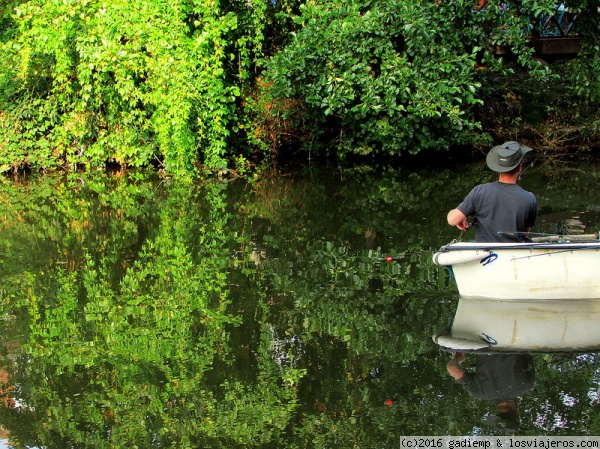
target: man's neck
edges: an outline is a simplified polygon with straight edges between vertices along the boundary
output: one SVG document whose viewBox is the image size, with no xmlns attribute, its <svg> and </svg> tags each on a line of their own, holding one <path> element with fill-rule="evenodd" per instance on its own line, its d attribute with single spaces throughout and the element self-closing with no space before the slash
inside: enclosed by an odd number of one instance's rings
<svg viewBox="0 0 600 449">
<path fill-rule="evenodd" d="M 499 182 L 509 184 L 516 184 L 518 180 L 520 172 L 515 173 L 511 174 L 505 173 L 501 173 L 499 177 Z"/>
</svg>

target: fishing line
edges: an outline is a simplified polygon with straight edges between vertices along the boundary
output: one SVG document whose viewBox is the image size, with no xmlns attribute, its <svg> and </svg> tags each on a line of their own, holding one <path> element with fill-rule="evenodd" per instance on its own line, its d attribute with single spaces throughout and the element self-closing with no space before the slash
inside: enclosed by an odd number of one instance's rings
<svg viewBox="0 0 600 449">
<path fill-rule="evenodd" d="M 543 256 L 548 256 L 556 254 L 573 252 L 574 251 L 593 250 L 597 251 L 600 249 L 597 247 L 581 247 L 577 248 L 574 248 L 558 250 L 553 250 L 550 252 L 538 254 L 526 255 L 528 256 L 512 257 L 511 261 L 531 258 Z M 530 248 L 533 249 L 535 248 Z"/>
<path fill-rule="evenodd" d="M 385 261 L 389 263 L 392 262 L 396 261 L 400 261 L 407 257 L 415 255 L 422 255 L 426 254 L 429 255 L 433 255 L 438 250 L 430 250 L 428 251 L 420 251 L 406 252 L 401 254 L 397 256 L 393 256 L 389 255 L 385 257 L 381 257 L 376 259 L 378 260 Z"/>
</svg>

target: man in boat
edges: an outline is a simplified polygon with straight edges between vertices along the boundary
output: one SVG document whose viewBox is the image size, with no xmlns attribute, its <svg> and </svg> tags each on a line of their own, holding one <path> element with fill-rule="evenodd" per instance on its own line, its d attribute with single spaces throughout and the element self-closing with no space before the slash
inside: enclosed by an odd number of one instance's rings
<svg viewBox="0 0 600 449">
<path fill-rule="evenodd" d="M 534 195 L 516 184 L 523 170 L 523 157 L 533 149 L 512 141 L 508 141 L 491 149 L 486 158 L 487 166 L 493 171 L 500 174 L 498 181 L 477 185 L 467 196 L 459 206 L 448 213 L 447 219 L 449 224 L 465 231 L 470 228 L 469 217 L 473 215 L 476 219 L 475 238 L 476 242 L 518 242 L 529 241 L 527 234 L 535 224 L 537 212 L 537 201 Z"/>
</svg>

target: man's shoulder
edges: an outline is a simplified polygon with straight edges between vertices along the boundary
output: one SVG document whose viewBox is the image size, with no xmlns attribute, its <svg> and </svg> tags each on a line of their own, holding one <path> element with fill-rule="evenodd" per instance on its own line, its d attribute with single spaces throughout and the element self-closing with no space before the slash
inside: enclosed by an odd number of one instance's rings
<svg viewBox="0 0 600 449">
<path fill-rule="evenodd" d="M 495 190 L 500 188 L 499 183 L 497 182 L 487 182 L 489 183 L 484 183 L 477 185 L 473 188 L 473 192 L 483 192 Z"/>
<path fill-rule="evenodd" d="M 517 185 L 519 191 L 522 195 L 530 197 L 530 198 L 535 200 L 536 199 L 535 194 Z"/>
<path fill-rule="evenodd" d="M 534 196 L 532 192 L 528 191 L 522 187 L 518 184 L 514 183 L 505 183 L 497 181 L 495 182 L 491 182 L 479 185 L 478 187 L 483 190 L 494 190 L 506 192 L 513 192 L 517 191 L 523 194 Z"/>
</svg>

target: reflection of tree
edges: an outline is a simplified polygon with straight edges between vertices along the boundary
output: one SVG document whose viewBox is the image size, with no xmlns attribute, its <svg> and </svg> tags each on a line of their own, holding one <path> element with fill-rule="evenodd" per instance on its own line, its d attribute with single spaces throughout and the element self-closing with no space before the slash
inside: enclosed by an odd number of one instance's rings
<svg viewBox="0 0 600 449">
<path fill-rule="evenodd" d="M 463 415 L 481 416 L 484 410 L 466 395 L 450 394 L 445 370 L 429 337 L 455 308 L 447 274 L 430 263 L 430 251 L 456 236 L 444 223 L 445 210 L 473 183 L 474 172 L 441 172 L 426 176 L 404 170 L 379 173 L 355 171 L 344 177 L 314 184 L 309 178 L 275 177 L 248 182 L 190 184 L 182 181 L 154 180 L 135 174 L 126 176 L 80 175 L 64 183 L 49 176 L 21 185 L 0 184 L 4 211 L 0 258 L 1 265 L 0 342 L 18 341 L 20 349 L 11 359 L 10 382 L 16 386 L 17 408 L 0 412 L 0 422 L 20 444 L 51 447 L 159 447 L 379 447 L 395 445 L 400 434 L 468 434 L 471 430 Z M 561 380 L 561 388 L 580 401 L 569 409 L 552 390 L 522 404 L 532 409 L 548 399 L 548 422 L 552 413 L 563 413 L 568 421 L 595 422 L 581 404 L 594 378 L 592 364 L 576 369 L 565 363 L 563 370 L 572 373 L 571 381 Z M 537 374 L 551 383 L 559 379 L 561 374 L 545 366 Z M 401 256 L 398 264 L 381 261 L 387 253 Z M 589 382 L 576 382 L 581 374 Z"/>
<path fill-rule="evenodd" d="M 283 432 L 295 405 L 293 394 L 297 380 L 291 369 L 282 369 L 265 352 L 261 354 L 255 380 L 245 384 L 217 373 L 218 383 L 211 383 L 213 366 L 227 367 L 232 362 L 226 328 L 239 322 L 226 311 L 229 304 L 227 274 L 230 238 L 223 185 L 209 183 L 201 189 L 185 183 L 175 183 L 157 197 L 147 184 L 135 186 L 124 181 L 108 192 L 96 192 L 101 186 L 92 177 L 85 188 L 52 197 L 56 207 L 40 218 L 49 224 L 48 235 L 55 236 L 55 250 L 43 254 L 39 271 L 32 270 L 13 285 L 28 293 L 16 323 L 26 318 L 27 326 L 16 329 L 27 333 L 22 349 L 26 355 L 18 359 L 13 381 L 19 386 L 20 408 L 8 412 L 6 423 L 14 437 L 23 444 L 48 447 L 119 447 L 136 446 L 221 447 L 253 440 L 271 441 Z M 136 220 L 147 213 L 153 214 L 148 224 L 139 226 Z M 4 313 L 14 312 L 14 304 L 5 304 Z M 29 223 L 19 230 L 36 227 Z"/>
<path fill-rule="evenodd" d="M 431 220 L 443 219 L 432 204 L 434 191 L 442 187 L 448 174 L 435 179 L 426 179 L 416 175 L 405 177 L 402 172 L 390 171 L 381 177 L 356 173 L 348 181 L 314 186 L 300 183 L 301 190 L 279 187 L 272 189 L 286 192 L 285 207 L 278 208 L 271 222 L 270 232 L 263 227 L 262 238 L 257 243 L 266 249 L 267 259 L 261 270 L 266 293 L 274 305 L 287 304 L 276 317 L 279 328 L 298 336 L 304 344 L 304 355 L 300 363 L 307 371 L 300 385 L 300 398 L 304 406 L 298 410 L 299 423 L 294 429 L 301 441 L 311 439 L 317 447 L 337 446 L 344 447 L 394 444 L 398 437 L 411 429 L 421 429 L 438 421 L 437 409 L 439 398 L 423 411 L 432 377 L 441 375 L 424 368 L 433 355 L 430 340 L 422 337 L 433 332 L 428 320 L 449 310 L 452 303 L 434 292 L 442 280 L 430 261 L 429 246 L 435 239 L 423 232 Z M 416 252 L 393 264 L 383 262 L 384 251 L 398 254 L 400 248 Z M 245 209 L 251 217 L 265 220 L 265 206 L 253 210 L 252 206 L 267 197 L 261 196 L 255 203 L 251 202 Z M 430 287 L 432 293 L 413 296 L 414 292 L 422 292 Z M 390 408 L 383 404 L 388 397 L 394 400 Z M 415 393 L 415 383 L 424 386 Z M 382 250 L 379 244 L 393 244 Z M 298 203 L 304 206 L 300 214 Z"/>
<path fill-rule="evenodd" d="M 522 423 L 527 430 L 529 435 L 569 435 L 573 436 L 585 433 L 592 435 L 600 434 L 599 392 L 600 378 L 598 368 L 598 354 L 548 354 L 538 357 L 536 368 L 536 387 L 533 395 L 529 395 L 522 401 L 521 408 L 529 410 L 528 414 L 522 416 Z"/>
<path fill-rule="evenodd" d="M 15 399 L 16 393 L 13 373 L 15 368 L 14 360 L 17 357 L 20 350 L 19 346 L 17 342 L 6 342 L 2 347 L 2 354 L 0 357 L 0 410 L 13 410 L 16 405 Z M 0 440 L 5 440 L 10 441 L 12 438 L 9 431 L 5 428 L 6 424 L 0 422 Z"/>
</svg>

